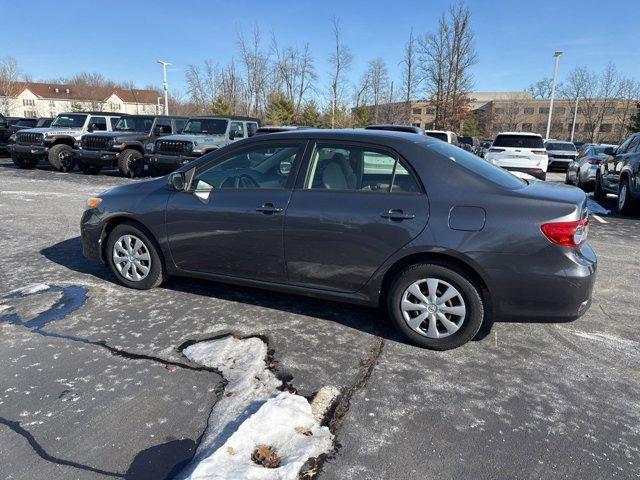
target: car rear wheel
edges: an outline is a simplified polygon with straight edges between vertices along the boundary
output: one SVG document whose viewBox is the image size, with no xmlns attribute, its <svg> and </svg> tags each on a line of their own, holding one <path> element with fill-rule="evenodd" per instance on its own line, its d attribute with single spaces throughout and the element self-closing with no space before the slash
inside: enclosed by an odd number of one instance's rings
<svg viewBox="0 0 640 480">
<path fill-rule="evenodd" d="M 623 215 L 632 215 L 637 213 L 637 204 L 636 200 L 632 197 L 628 178 L 624 178 L 620 183 L 619 189 L 618 200 L 618 211 Z"/>
<path fill-rule="evenodd" d="M 118 168 L 122 175 L 132 178 L 139 176 L 142 174 L 144 167 L 144 163 L 142 154 L 136 150 L 128 149 L 121 153 L 118 159 Z"/>
<path fill-rule="evenodd" d="M 36 159 L 30 159 L 18 157 L 16 154 L 11 154 L 11 158 L 13 162 L 18 168 L 25 169 L 33 169 L 38 164 L 38 160 Z"/>
<path fill-rule="evenodd" d="M 82 161 L 78 161 L 78 166 L 81 171 L 86 174 L 94 175 L 98 173 L 102 170 L 102 166 L 89 164 Z"/>
<path fill-rule="evenodd" d="M 395 327 L 409 340 L 416 345 L 436 350 L 447 350 L 461 346 L 473 338 L 481 327 L 484 317 L 484 307 L 479 289 L 465 273 L 450 265 L 422 263 L 409 266 L 396 277 L 392 284 L 387 297 L 387 305 L 390 317 Z"/>
<path fill-rule="evenodd" d="M 606 194 L 604 191 L 602 184 L 601 176 L 598 174 L 596 177 L 593 198 L 597 201 L 602 201 L 606 200 Z"/>
<path fill-rule="evenodd" d="M 160 285 L 164 279 L 164 270 L 157 245 L 149 234 L 133 224 L 124 223 L 115 227 L 108 238 L 107 247 L 107 261 L 110 268 L 121 284 L 131 288 L 146 290 Z"/>
<path fill-rule="evenodd" d="M 67 163 L 69 157 L 72 157 L 72 149 L 70 146 L 63 144 L 59 144 L 53 146 L 48 153 L 48 161 L 55 169 L 59 171 L 63 171 L 63 163 Z"/>
</svg>

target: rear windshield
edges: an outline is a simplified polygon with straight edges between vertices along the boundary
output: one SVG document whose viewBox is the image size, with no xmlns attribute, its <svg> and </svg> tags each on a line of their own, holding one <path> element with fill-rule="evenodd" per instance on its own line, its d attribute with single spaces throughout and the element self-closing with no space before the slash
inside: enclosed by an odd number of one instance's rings
<svg viewBox="0 0 640 480">
<path fill-rule="evenodd" d="M 538 136 L 520 135 L 497 135 L 494 141 L 492 147 L 502 147 L 525 148 L 538 148 L 542 149 L 544 146 L 542 138 Z"/>
<path fill-rule="evenodd" d="M 555 142 L 548 142 L 546 145 L 546 149 L 548 150 L 563 151 L 571 151 L 575 152 L 576 150 L 575 146 L 573 143 Z"/>
<path fill-rule="evenodd" d="M 37 120 L 33 119 L 34 120 L 28 119 L 20 119 L 14 124 L 15 126 L 24 127 L 32 127 L 37 125 Z"/>
<path fill-rule="evenodd" d="M 446 133 L 442 132 L 425 132 L 427 136 L 428 136 L 442 140 L 446 142 L 448 142 L 448 137 Z"/>
<path fill-rule="evenodd" d="M 457 164 L 479 176 L 508 189 L 516 189 L 524 186 L 526 182 L 505 170 L 490 163 L 473 154 L 462 149 L 444 142 L 432 142 L 427 147 L 430 151 L 446 157 Z"/>
<path fill-rule="evenodd" d="M 605 157 L 606 156 L 604 152 L 606 147 L 602 146 L 594 146 L 593 149 L 593 153 L 597 156 Z"/>
</svg>

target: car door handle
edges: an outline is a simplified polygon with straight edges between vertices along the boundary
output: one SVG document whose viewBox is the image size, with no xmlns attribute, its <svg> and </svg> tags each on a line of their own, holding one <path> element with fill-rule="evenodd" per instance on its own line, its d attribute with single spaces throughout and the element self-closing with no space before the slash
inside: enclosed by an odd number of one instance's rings
<svg viewBox="0 0 640 480">
<path fill-rule="evenodd" d="M 391 209 L 387 212 L 382 213 L 379 215 L 383 218 L 386 218 L 390 220 L 397 220 L 397 221 L 414 219 L 416 215 L 404 213 L 401 209 Z"/>
<path fill-rule="evenodd" d="M 279 213 L 283 211 L 283 209 L 278 207 L 275 207 L 273 203 L 266 203 L 261 206 L 256 208 L 256 211 L 265 214 L 270 214 Z"/>
</svg>

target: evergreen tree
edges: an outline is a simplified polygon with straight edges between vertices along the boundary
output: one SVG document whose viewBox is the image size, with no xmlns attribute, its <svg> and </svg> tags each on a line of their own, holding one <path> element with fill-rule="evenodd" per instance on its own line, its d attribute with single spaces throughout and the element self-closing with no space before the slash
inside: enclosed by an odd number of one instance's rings
<svg viewBox="0 0 640 480">
<path fill-rule="evenodd" d="M 308 126 L 316 128 L 320 127 L 321 123 L 321 114 L 315 101 L 311 100 L 306 102 L 304 106 L 298 123 L 301 125 Z"/>
<path fill-rule="evenodd" d="M 631 122 L 628 126 L 629 131 L 632 132 L 640 132 L 640 102 L 637 102 L 636 107 L 636 112 L 635 114 L 631 116 Z"/>
<path fill-rule="evenodd" d="M 211 115 L 222 115 L 226 116 L 233 115 L 234 112 L 232 111 L 231 106 L 227 100 L 223 96 L 219 95 L 212 101 L 211 108 Z"/>
<path fill-rule="evenodd" d="M 280 94 L 275 94 L 270 100 L 267 106 L 266 113 L 267 123 L 274 125 L 290 125 L 294 124 L 295 114 L 295 109 L 294 102 L 286 98 Z"/>
</svg>

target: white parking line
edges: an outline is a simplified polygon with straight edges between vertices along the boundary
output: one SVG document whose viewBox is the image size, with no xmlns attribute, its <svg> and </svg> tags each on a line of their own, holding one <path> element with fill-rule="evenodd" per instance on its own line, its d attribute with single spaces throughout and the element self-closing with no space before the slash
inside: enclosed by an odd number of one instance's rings
<svg viewBox="0 0 640 480">
<path fill-rule="evenodd" d="M 591 214 L 593 218 L 594 218 L 599 222 L 605 224 L 609 223 L 608 222 L 599 216 L 594 214 Z"/>
</svg>

